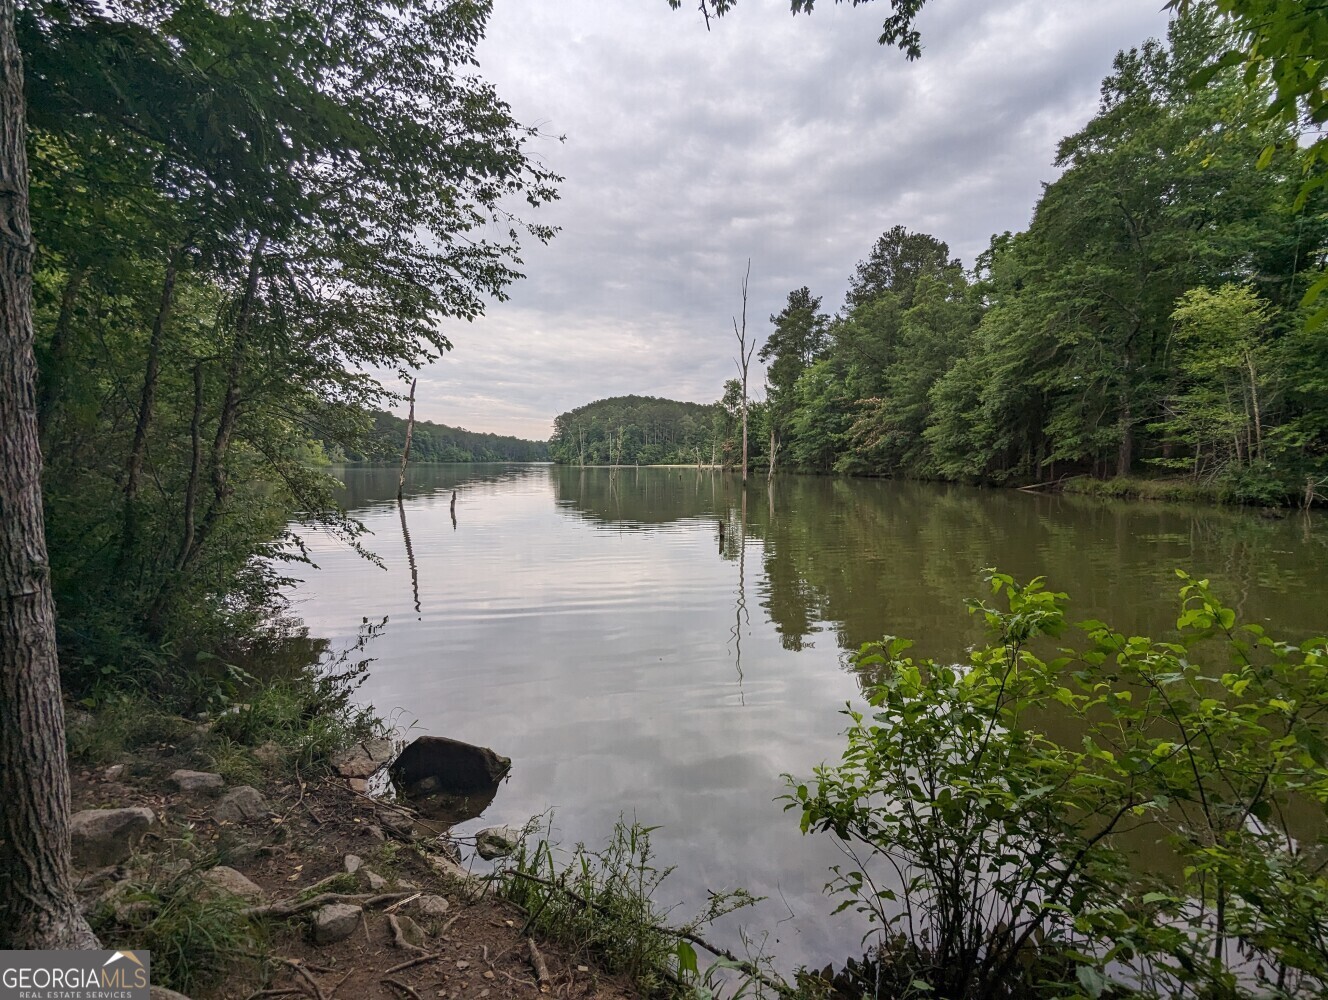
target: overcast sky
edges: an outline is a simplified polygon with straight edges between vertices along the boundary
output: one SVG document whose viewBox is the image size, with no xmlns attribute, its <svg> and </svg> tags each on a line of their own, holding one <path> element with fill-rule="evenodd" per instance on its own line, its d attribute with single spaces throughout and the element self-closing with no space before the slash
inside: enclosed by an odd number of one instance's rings
<svg viewBox="0 0 1328 1000">
<path fill-rule="evenodd" d="M 546 439 L 556 414 L 596 399 L 630 393 L 711 402 L 735 373 L 731 316 L 741 308 L 740 278 L 751 257 L 748 329 L 760 344 L 790 290 L 806 284 L 831 313 L 841 305 L 849 276 L 880 234 L 896 224 L 934 234 L 969 265 L 994 233 L 1025 228 L 1043 183 L 1055 179 L 1054 146 L 1095 113 L 1099 86 L 1116 52 L 1165 33 L 1162 0 L 930 0 L 920 21 L 925 54 L 915 63 L 875 42 L 887 2 L 855 7 L 823 0 L 813 15 L 791 16 L 787 0 L 745 0 L 708 31 L 692 0 L 673 12 L 664 0 L 495 0 L 495 13 L 480 51 L 481 69 L 521 121 L 567 139 L 535 146 L 544 164 L 565 177 L 560 200 L 534 217 L 562 229 L 550 245 L 527 248 L 524 280 L 477 322 L 447 324 L 454 351 L 420 374 L 419 417 L 474 429 Z"/>
</svg>

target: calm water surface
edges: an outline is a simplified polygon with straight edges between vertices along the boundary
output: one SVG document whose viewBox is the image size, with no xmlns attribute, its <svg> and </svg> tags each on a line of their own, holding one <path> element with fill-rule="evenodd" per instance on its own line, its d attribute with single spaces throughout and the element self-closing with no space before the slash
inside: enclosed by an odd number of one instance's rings
<svg viewBox="0 0 1328 1000">
<path fill-rule="evenodd" d="M 814 765 L 839 758 L 844 704 L 862 705 L 861 682 L 847 662 L 847 652 L 886 633 L 913 637 L 916 654 L 954 662 L 982 637 L 962 601 L 981 592 L 982 569 L 992 565 L 1021 579 L 1040 574 L 1073 597 L 1073 615 L 1106 619 L 1128 634 L 1162 635 L 1175 625 L 1176 566 L 1207 577 L 1242 616 L 1293 640 L 1328 629 L 1324 574 L 1328 529 L 1322 518 L 1269 520 L 1251 512 L 1094 500 L 922 484 L 793 477 L 751 481 L 745 495 L 736 477 L 690 469 L 584 470 L 544 466 L 442 466 L 411 469 L 403 509 L 395 503 L 397 470 L 344 468 L 345 504 L 373 533 L 366 541 L 387 567 L 379 570 L 339 543 L 314 536 L 309 545 L 317 566 L 292 593 L 295 609 L 315 635 L 349 646 L 363 618 L 389 620 L 366 652 L 376 658 L 362 696 L 402 725 L 489 746 L 514 760 L 513 773 L 484 817 L 465 830 L 553 810 L 555 831 L 565 843 L 599 844 L 619 814 L 661 827 L 653 837 L 661 865 L 677 865 L 660 900 L 680 920 L 698 911 L 708 891 L 742 887 L 769 900 L 723 921 L 714 936 L 739 947 L 744 928 L 787 966 L 841 961 L 857 948 L 862 929 L 821 894 L 828 867 L 842 859 L 830 838 L 800 836 L 795 815 L 782 810 L 783 772 L 807 777 Z"/>
</svg>

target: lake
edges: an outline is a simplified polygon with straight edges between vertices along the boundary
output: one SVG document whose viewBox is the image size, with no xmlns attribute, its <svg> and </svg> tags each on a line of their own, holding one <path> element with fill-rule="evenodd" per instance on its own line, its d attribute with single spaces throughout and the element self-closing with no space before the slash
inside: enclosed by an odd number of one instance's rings
<svg viewBox="0 0 1328 1000">
<path fill-rule="evenodd" d="M 365 542 L 385 566 L 376 567 L 334 539 L 307 536 L 316 571 L 298 566 L 291 601 L 312 634 L 348 648 L 364 619 L 389 621 L 366 650 L 375 660 L 360 696 L 400 726 L 488 746 L 514 760 L 511 776 L 483 817 L 461 826 L 459 833 L 552 811 L 554 831 L 564 844 L 600 844 L 619 815 L 651 825 L 659 865 L 677 865 L 659 900 L 678 922 L 700 910 L 708 892 L 743 887 L 767 901 L 724 919 L 711 935 L 733 948 L 777 954 L 781 968 L 827 964 L 860 952 L 861 926 L 821 893 L 829 867 L 843 859 L 829 837 L 800 835 L 796 815 L 782 811 L 783 773 L 807 777 L 815 765 L 839 758 L 844 705 L 864 702 L 847 653 L 886 633 L 914 638 L 916 655 L 957 662 L 983 636 L 962 601 L 984 593 L 982 570 L 994 566 L 1021 579 L 1039 575 L 1071 595 L 1073 618 L 1102 618 L 1127 634 L 1164 635 L 1176 621 L 1177 567 L 1208 578 L 1240 616 L 1292 641 L 1328 630 L 1325 584 L 1328 526 L 1323 517 L 1093 499 L 943 485 L 788 476 L 752 479 L 745 492 L 737 476 L 687 468 L 620 469 L 475 465 L 413 467 L 399 509 L 396 468 L 340 468 L 345 505 L 372 533 Z"/>
</svg>

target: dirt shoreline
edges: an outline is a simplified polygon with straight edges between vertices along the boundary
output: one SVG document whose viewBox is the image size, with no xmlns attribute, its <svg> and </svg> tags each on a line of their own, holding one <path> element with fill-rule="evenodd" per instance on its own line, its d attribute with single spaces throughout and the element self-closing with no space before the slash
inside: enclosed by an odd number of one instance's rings
<svg viewBox="0 0 1328 1000">
<path fill-rule="evenodd" d="M 591 997 L 627 1000 L 638 995 L 627 981 L 598 972 L 591 957 L 543 940 L 532 946 L 525 932 L 527 915 L 442 853 L 443 842 L 415 832 L 410 814 L 352 790 L 347 779 L 325 772 L 316 777 L 277 773 L 250 792 L 213 774 L 207 780 L 178 778 L 198 762 L 198 754 L 178 742 L 136 748 L 111 765 L 71 768 L 71 805 L 75 813 L 91 810 L 150 810 L 154 821 L 134 841 L 131 855 L 112 865 L 80 871 L 80 892 L 107 948 L 151 948 L 171 900 L 212 898 L 232 907 L 238 926 L 252 931 L 249 943 L 234 942 L 221 970 L 190 967 L 191 954 L 153 955 L 154 982 L 179 987 L 193 1000 L 239 1000 L 302 995 L 317 1000 L 425 1000 L 531 1000 L 545 994 L 569 1000 Z M 350 899 L 343 907 L 361 906 L 355 930 L 339 940 L 317 943 L 315 924 L 322 907 L 286 916 L 271 904 L 297 903 L 313 889 Z M 243 800 L 251 806 L 245 816 L 221 805 Z M 419 901 L 427 896 L 447 900 L 422 911 Z M 171 958 L 175 975 L 157 975 Z"/>
</svg>

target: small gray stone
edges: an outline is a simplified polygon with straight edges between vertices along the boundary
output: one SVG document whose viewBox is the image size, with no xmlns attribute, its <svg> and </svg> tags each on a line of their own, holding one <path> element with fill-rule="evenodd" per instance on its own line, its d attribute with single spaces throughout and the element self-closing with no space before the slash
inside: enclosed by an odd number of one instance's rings
<svg viewBox="0 0 1328 1000">
<path fill-rule="evenodd" d="M 346 872 L 353 875 L 363 866 L 363 860 L 359 856 L 352 854 L 347 854 L 344 859 L 344 866 Z"/>
<path fill-rule="evenodd" d="M 366 868 L 360 870 L 370 889 L 375 892 L 380 892 L 387 886 L 387 880 L 383 877 L 370 869 Z"/>
<path fill-rule="evenodd" d="M 313 933 L 315 943 L 322 945 L 338 942 L 350 936 L 358 928 L 362 911 L 361 907 L 344 903 L 331 903 L 314 912 Z"/>
<path fill-rule="evenodd" d="M 248 900 L 257 900 L 263 896 L 263 890 L 240 872 L 227 866 L 218 866 L 202 873 L 201 879 L 210 886 L 224 893 Z"/>
<path fill-rule="evenodd" d="M 380 823 L 387 831 L 403 838 L 408 838 L 412 836 L 414 831 L 414 819 L 407 813 L 394 809 L 380 809 L 376 815 Z"/>
<path fill-rule="evenodd" d="M 145 923 L 156 911 L 156 907 L 153 903 L 146 900 L 138 900 L 124 903 L 114 908 L 116 922 L 121 925 L 130 925 L 142 919 Z"/>
<path fill-rule="evenodd" d="M 367 778 L 390 761 L 394 754 L 395 747 L 393 741 L 388 739 L 381 739 L 362 742 L 333 757 L 332 764 L 343 778 Z"/>
<path fill-rule="evenodd" d="M 103 891 L 85 902 L 81 908 L 84 915 L 89 915 L 102 908 L 108 908 L 117 913 L 130 902 L 128 898 L 135 892 L 133 885 L 127 880 L 113 883 Z"/>
<path fill-rule="evenodd" d="M 125 764 L 115 764 L 104 769 L 103 774 L 103 779 L 109 782 L 119 781 L 124 774 L 125 768 Z"/>
<path fill-rule="evenodd" d="M 270 769 L 274 769 L 280 765 L 284 758 L 284 751 L 280 745 L 273 741 L 267 741 L 253 751 L 253 755 L 261 764 Z"/>
<path fill-rule="evenodd" d="M 187 770 L 180 769 L 170 775 L 168 780 L 184 793 L 191 793 L 205 791 L 215 791 L 224 787 L 224 780 L 220 774 Z"/>
<path fill-rule="evenodd" d="M 521 832 L 510 827 L 502 826 L 483 829 L 476 834 L 476 849 L 482 859 L 490 860 L 512 854 L 521 843 Z"/>
<path fill-rule="evenodd" d="M 365 826 L 365 833 L 375 840 L 384 841 L 387 839 L 385 834 L 380 826 L 373 824 L 369 824 Z"/>
<path fill-rule="evenodd" d="M 128 858 L 137 842 L 156 820 L 151 809 L 142 806 L 113 809 L 84 810 L 76 813 L 70 819 L 71 848 L 75 865 L 81 868 L 93 868 L 116 864 Z"/>
<path fill-rule="evenodd" d="M 448 899 L 438 895 L 426 894 L 408 903 L 405 909 L 421 919 L 428 921 L 441 919 L 448 913 L 450 906 Z"/>
<path fill-rule="evenodd" d="M 271 813 L 264 796 L 251 786 L 239 786 L 226 792 L 213 809 L 213 818 L 219 822 L 226 822 L 237 824 L 247 821 L 265 818 Z"/>
<path fill-rule="evenodd" d="M 409 916 L 403 914 L 397 917 L 397 922 L 401 929 L 403 938 L 410 944 L 419 947 L 423 945 L 425 940 L 425 932 L 416 921 Z"/>
</svg>

